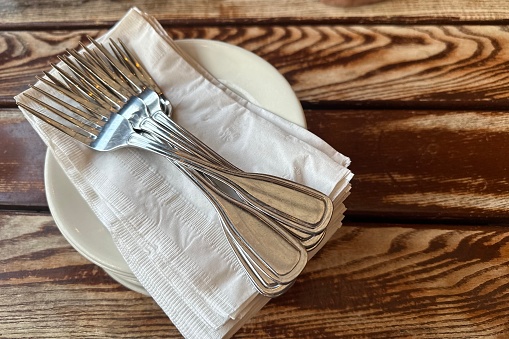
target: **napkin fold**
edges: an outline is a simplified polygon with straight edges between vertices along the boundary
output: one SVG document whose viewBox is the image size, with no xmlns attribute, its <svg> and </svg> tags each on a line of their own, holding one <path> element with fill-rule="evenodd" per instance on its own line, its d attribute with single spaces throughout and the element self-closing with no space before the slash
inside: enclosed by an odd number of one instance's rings
<svg viewBox="0 0 509 339">
<path fill-rule="evenodd" d="M 73 140 L 22 109 L 25 116 L 50 149 L 59 164 L 99 219 L 110 232 L 114 242 L 135 276 L 186 338 L 216 338 L 229 337 L 269 300 L 256 291 L 240 266 L 225 237 L 215 211 L 200 191 L 173 165 L 164 158 L 148 152 L 129 148 L 108 152 L 97 152 Z M 343 202 L 349 192 L 352 174 L 348 169 L 349 159 L 308 131 L 244 99 L 223 85 L 180 49 L 153 18 L 133 8 L 111 29 L 101 39 L 120 38 L 138 57 L 154 78 L 172 104 L 174 119 L 231 162 L 246 171 L 266 173 L 297 181 L 327 194 L 334 200 L 335 210 L 322 246 L 339 227 L 345 210 Z M 23 95 L 18 95 L 15 100 L 29 104 Z M 39 93 L 30 89 L 32 96 L 39 97 Z"/>
</svg>

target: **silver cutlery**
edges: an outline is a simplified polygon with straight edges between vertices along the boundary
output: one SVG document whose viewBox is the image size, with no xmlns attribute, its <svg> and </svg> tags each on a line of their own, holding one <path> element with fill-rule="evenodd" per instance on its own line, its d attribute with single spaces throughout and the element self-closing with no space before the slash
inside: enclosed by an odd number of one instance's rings
<svg viewBox="0 0 509 339">
<path fill-rule="evenodd" d="M 242 185 L 238 185 L 240 181 L 228 180 L 220 180 L 225 184 L 232 188 L 242 200 L 292 228 L 308 234 L 318 234 L 324 230 L 328 223 L 332 214 L 332 203 L 326 195 L 294 182 L 271 176 L 243 172 L 228 162 L 191 134 L 168 117 L 171 106 L 160 89 L 133 54 L 119 41 L 123 48 L 111 40 L 112 54 L 103 45 L 89 38 L 99 52 L 95 53 L 84 46 L 86 54 L 82 56 L 74 50 L 67 50 L 73 56 L 78 64 L 89 73 L 88 75 L 79 70 L 79 66 L 71 61 L 69 57 L 60 57 L 88 88 L 96 90 L 93 94 L 88 94 L 86 98 L 93 96 L 101 102 L 105 102 L 104 108 L 118 112 L 126 102 L 134 97 L 140 98 L 147 106 L 149 110 L 131 110 L 128 114 L 124 109 L 122 114 L 132 121 L 135 128 L 158 134 L 163 137 L 170 136 L 167 140 L 192 155 L 201 157 L 220 166 L 229 168 L 238 174 L 255 179 L 264 176 L 265 183 L 260 188 L 260 181 L 247 179 L 242 181 Z M 59 68 L 59 73 L 69 80 L 70 76 Z M 266 186 L 269 181 L 277 185 L 271 185 L 273 190 Z M 116 106 L 111 108 L 112 103 Z"/>
<path fill-rule="evenodd" d="M 135 57 L 120 41 L 122 48 L 112 40 L 110 52 L 101 44 L 91 40 L 97 49 L 85 47 L 82 55 L 73 50 L 68 51 L 74 60 L 67 56 L 59 58 L 69 67 L 67 71 L 56 65 L 51 65 L 59 72 L 62 81 L 50 73 L 45 73 L 48 78 L 37 78 L 73 101 L 72 105 L 45 90 L 38 87 L 32 87 L 51 101 L 53 105 L 27 94 L 37 105 L 59 117 L 54 119 L 23 103 L 18 104 L 38 117 L 95 150 L 106 151 L 122 147 L 136 147 L 151 151 L 168 157 L 201 189 L 217 211 L 225 234 L 232 248 L 256 287 L 262 294 L 273 297 L 281 294 L 291 285 L 303 268 L 307 260 L 306 252 L 319 244 L 332 213 L 332 203 L 328 197 L 305 186 L 273 176 L 242 172 L 168 117 L 172 107 L 157 85 Z"/>
<path fill-rule="evenodd" d="M 253 279 L 257 279 L 257 275 L 252 272 L 262 273 L 270 279 L 255 280 L 255 285 L 263 294 L 272 296 L 272 291 L 268 289 L 272 284 L 264 282 L 271 279 L 275 281 L 274 285 L 291 283 L 298 275 L 306 263 L 307 257 L 305 249 L 291 236 L 283 231 L 270 220 L 264 217 L 256 210 L 239 209 L 231 212 L 230 207 L 235 205 L 225 204 L 226 198 L 221 205 L 213 206 L 221 211 L 220 217 L 229 241 L 233 240 L 232 247 L 242 247 L 238 252 L 242 258 L 249 263 L 247 269 Z M 65 120 L 68 124 L 49 117 L 29 106 L 22 103 L 18 103 L 21 107 L 80 142 L 97 151 L 109 151 L 124 147 L 135 147 L 154 152 L 178 162 L 180 166 L 185 165 L 189 166 L 190 161 L 180 156 L 178 151 L 172 147 L 148 138 L 135 131 L 129 121 L 119 114 L 111 113 L 107 119 L 100 119 L 88 116 L 86 112 L 76 108 L 72 111 L 80 114 L 74 117 L 32 96 L 27 94 L 28 97 L 45 109 Z M 208 193 L 207 197 L 218 204 L 220 195 L 216 191 Z M 202 169 L 200 163 L 192 161 L 191 168 L 198 170 Z M 55 97 L 48 96 L 60 104 L 64 104 Z M 205 187 L 205 181 L 199 180 L 200 187 Z M 233 222 L 230 217 L 231 214 L 236 217 Z M 240 211 L 251 212 L 241 214 Z M 267 244 L 266 240 L 270 240 L 271 244 Z"/>
</svg>

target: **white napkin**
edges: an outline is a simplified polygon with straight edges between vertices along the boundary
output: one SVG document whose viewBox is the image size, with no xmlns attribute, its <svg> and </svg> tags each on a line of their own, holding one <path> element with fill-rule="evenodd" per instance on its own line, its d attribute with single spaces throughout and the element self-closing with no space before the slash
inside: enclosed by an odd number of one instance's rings
<svg viewBox="0 0 509 339">
<path fill-rule="evenodd" d="M 148 152 L 132 149 L 123 149 L 111 152 L 96 152 L 78 143 L 26 112 L 22 110 L 28 120 L 46 143 L 69 178 L 111 234 L 115 244 L 137 278 L 185 337 L 194 338 L 218 338 L 230 336 L 269 300 L 259 295 L 246 276 L 225 238 L 214 209 L 197 188 L 166 159 Z M 221 84 L 178 48 L 154 19 L 133 8 L 102 38 L 121 38 L 137 55 L 172 103 L 175 121 L 188 129 L 231 162 L 247 171 L 268 173 L 297 181 L 328 194 L 334 199 L 335 211 L 327 233 L 327 240 L 340 225 L 344 210 L 343 200 L 348 196 L 352 174 L 348 169 L 349 159 L 336 151 L 315 135 L 245 100 Z M 18 95 L 15 100 L 29 104 L 24 96 Z M 34 96 L 39 96 L 37 92 L 28 90 Z"/>
</svg>

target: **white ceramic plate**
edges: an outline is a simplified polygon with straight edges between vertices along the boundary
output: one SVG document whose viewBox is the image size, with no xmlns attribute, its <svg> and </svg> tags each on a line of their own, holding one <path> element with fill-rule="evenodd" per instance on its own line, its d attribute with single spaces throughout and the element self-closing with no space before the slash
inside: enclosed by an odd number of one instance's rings
<svg viewBox="0 0 509 339">
<path fill-rule="evenodd" d="M 305 119 L 300 103 L 290 86 L 274 67 L 259 57 L 239 47 L 220 42 L 208 40 L 181 40 L 176 43 L 213 75 L 231 89 L 254 103 L 271 111 L 294 123 L 305 126 Z M 45 170 L 45 180 L 46 194 L 50 210 L 57 226 L 68 241 L 76 250 L 89 260 L 101 267 L 116 280 L 131 289 L 142 293 L 146 293 L 137 280 L 116 248 L 110 235 L 85 202 L 58 164 L 50 152 L 46 153 Z"/>
</svg>

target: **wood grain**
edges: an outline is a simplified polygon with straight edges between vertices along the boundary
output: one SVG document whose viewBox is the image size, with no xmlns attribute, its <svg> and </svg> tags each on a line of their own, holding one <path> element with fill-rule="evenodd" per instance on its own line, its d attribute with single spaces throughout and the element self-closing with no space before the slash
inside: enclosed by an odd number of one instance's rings
<svg viewBox="0 0 509 339">
<path fill-rule="evenodd" d="M 395 225 L 376 225 L 372 228 L 365 224 L 343 227 L 339 232 L 310 263 L 302 277 L 289 293 L 269 304 L 252 322 L 245 325 L 238 334 L 238 338 L 266 337 L 275 338 L 328 338 L 332 337 L 351 338 L 458 338 L 500 338 L 507 334 L 509 324 L 505 316 L 508 310 L 506 298 L 509 284 L 508 251 L 508 234 L 506 229 L 494 228 L 485 230 L 456 227 L 425 226 L 399 227 Z"/>
<path fill-rule="evenodd" d="M 419 337 L 498 337 L 509 330 L 509 322 L 506 316 L 509 299 L 509 231 L 502 227 L 481 228 L 458 226 L 404 226 L 389 224 L 352 224 L 343 227 L 310 263 L 296 283 L 288 293 L 270 302 L 236 334 L 234 338 L 293 338 L 368 337 L 372 338 Z M 101 269 L 85 260 L 66 243 L 49 215 L 30 213 L 0 213 L 0 320 L 1 336 L 9 338 L 92 338 L 176 338 L 181 337 L 169 320 L 150 298 L 129 291 L 112 280 Z"/>
<path fill-rule="evenodd" d="M 486 224 L 509 221 L 509 173 L 509 158 L 505 156 L 509 149 L 509 116 L 504 112 L 458 111 L 365 110 L 309 110 L 305 112 L 309 129 L 352 159 L 351 169 L 355 174 L 351 196 L 347 200 L 347 216 L 351 218 L 372 218 L 412 220 L 457 220 Z M 2 144 L 8 146 L 0 158 L 0 206 L 15 208 L 47 209 L 44 191 L 43 173 L 45 146 L 16 109 L 0 111 L 0 140 Z"/>
<path fill-rule="evenodd" d="M 0 206 L 4 208 L 43 209 L 47 210 L 47 204 L 44 191 L 43 172 L 46 147 L 42 141 L 26 120 L 23 117 L 20 111 L 16 109 L 0 110 L 0 142 L 2 149 L 0 153 Z"/>
<path fill-rule="evenodd" d="M 43 174 L 45 147 L 15 107 L 13 96 L 24 90 L 62 51 L 110 28 L 133 5 L 155 16 L 174 39 L 202 38 L 228 42 L 253 52 L 274 65 L 290 83 L 304 106 L 309 129 L 352 159 L 353 181 L 352 195 L 348 199 L 347 223 L 309 264 L 289 293 L 272 301 L 238 331 L 236 338 L 505 338 L 509 332 L 509 208 L 508 145 L 509 51 L 508 8 L 505 2 L 494 0 L 392 0 L 348 9 L 326 4 L 326 0 L 259 1 L 236 0 L 214 1 L 111 0 L 55 1 L 0 1 L 0 195 L 0 338 L 181 338 L 180 333 L 152 299 L 128 290 L 109 277 L 102 269 L 80 256 L 63 238 L 46 208 Z"/>
<path fill-rule="evenodd" d="M 277 68 L 290 83 L 305 107 L 312 108 L 415 108 L 472 109 L 505 109 L 509 95 L 509 78 L 506 73 L 509 61 L 509 32 L 505 26 L 288 26 L 207 27 L 192 27 L 168 28 L 168 33 L 175 39 L 213 39 L 237 45 L 258 55 Z M 0 105 L 14 106 L 13 97 L 34 82 L 34 76 L 49 68 L 49 62 L 53 62 L 69 47 L 76 47 L 79 41 L 86 41 L 85 34 L 98 35 L 104 31 L 78 30 L 75 31 L 29 32 L 22 31 L 0 32 L 0 46 L 4 46 L 0 57 L 9 62 L 0 64 Z"/>
<path fill-rule="evenodd" d="M 14 106 L 14 96 L 27 89 L 29 84 L 36 83 L 35 75 L 41 76 L 43 71 L 49 70 L 51 62 L 58 62 L 57 55 L 65 53 L 66 48 L 75 48 L 80 41 L 85 42 L 87 33 L 93 35 L 98 31 L 35 31 L 30 32 L 20 31 L 0 31 L 0 105 L 5 106 Z"/>
<path fill-rule="evenodd" d="M 242 47 L 260 56 L 276 67 L 290 83 L 301 101 L 314 107 L 338 107 L 347 105 L 352 107 L 373 106 L 382 107 L 393 106 L 409 108 L 426 107 L 465 107 L 471 108 L 506 107 L 509 84 L 506 70 L 509 60 L 509 33 L 505 26 L 390 26 L 278 26 L 239 28 L 229 30 L 224 28 L 203 30 L 169 29 L 169 35 L 178 38 L 201 38 L 222 40 Z"/>
<path fill-rule="evenodd" d="M 0 319 L 1 337 L 14 338 L 54 338 L 115 337 L 119 338 L 160 337 L 179 337 L 179 333 L 152 299 L 126 289 L 114 281 L 100 268 L 86 260 L 73 249 L 62 236 L 49 215 L 29 214 L 14 214 L 0 213 L 0 220 L 0 296 Z"/>
<path fill-rule="evenodd" d="M 267 23 L 281 22 L 288 23 L 300 22 L 327 23 L 387 23 L 394 24 L 424 22 L 468 22 L 477 21 L 506 22 L 509 10 L 503 1 L 491 0 L 472 1 L 466 0 L 449 1 L 445 0 L 390 0 L 375 4 L 346 9 L 341 7 L 328 5 L 318 0 L 303 0 L 281 1 L 259 0 L 255 1 L 241 0 L 208 1 L 204 0 L 184 1 L 143 0 L 131 1 L 98 0 L 75 2 L 62 0 L 55 0 L 50 2 L 44 1 L 29 2 L 15 1 L 4 1 L 0 7 L 1 22 L 0 27 L 8 28 L 25 27 L 53 27 L 72 26 L 77 27 L 105 25 L 109 26 L 118 20 L 133 5 L 154 16 L 165 24 L 179 24 L 183 23 L 191 25 L 206 23 L 231 23 L 240 24 L 256 22 Z"/>
<path fill-rule="evenodd" d="M 369 111 L 359 110 L 328 111 L 306 111 L 308 129 L 323 138 L 337 149 L 351 157 L 354 176 L 352 193 L 347 202 L 349 216 L 403 218 L 407 220 L 460 219 L 483 224 L 495 222 L 507 222 L 509 216 L 508 177 L 509 159 L 506 155 L 509 149 L 509 116 L 504 112 L 456 111 L 420 111 L 398 110 Z"/>
</svg>

